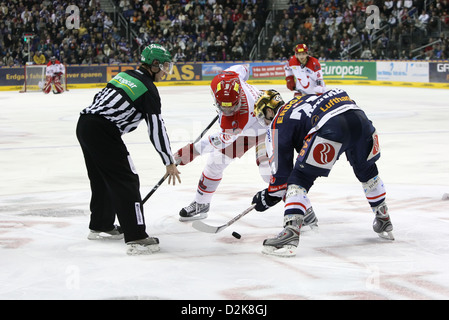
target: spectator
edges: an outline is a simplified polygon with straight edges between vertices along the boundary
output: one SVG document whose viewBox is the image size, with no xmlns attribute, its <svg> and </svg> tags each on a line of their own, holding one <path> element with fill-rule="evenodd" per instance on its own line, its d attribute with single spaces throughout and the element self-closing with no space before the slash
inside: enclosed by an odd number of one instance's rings
<svg viewBox="0 0 449 320">
<path fill-rule="evenodd" d="M 283 38 L 278 29 L 272 39 L 271 44 L 272 47 L 281 46 L 283 42 Z"/>
<path fill-rule="evenodd" d="M 388 25 L 389 23 L 390 27 L 394 27 L 393 28 L 397 26 L 398 25 L 398 21 L 395 15 L 394 14 L 390 14 L 388 18 Z"/>
<path fill-rule="evenodd" d="M 180 47 L 179 49 L 178 47 L 178 50 L 174 56 L 173 59 L 174 62 L 184 62 L 186 58 L 186 56 Z"/>
<path fill-rule="evenodd" d="M 443 50 L 441 44 L 442 43 L 436 43 L 433 52 L 433 57 L 436 59 L 444 59 L 443 54 Z"/>
<path fill-rule="evenodd" d="M 105 44 L 103 48 L 103 54 L 106 60 L 106 62 L 109 62 L 109 59 L 112 58 L 113 53 L 114 53 L 112 49 L 110 48 L 108 44 Z"/>
<path fill-rule="evenodd" d="M 38 51 L 34 56 L 33 59 L 34 63 L 38 65 L 45 64 L 46 62 L 46 58 L 44 54 L 43 55 L 42 51 Z"/>
<path fill-rule="evenodd" d="M 372 59 L 372 55 L 371 50 L 367 47 L 365 47 L 361 55 L 361 59 L 365 59 L 370 60 Z"/>
<path fill-rule="evenodd" d="M 221 52 L 219 56 L 219 60 L 224 61 L 230 60 L 228 58 L 228 56 L 226 50 L 226 48 L 223 48 L 222 47 Z"/>
<path fill-rule="evenodd" d="M 206 54 L 202 47 L 200 46 L 197 47 L 197 52 L 195 54 L 193 61 L 203 62 L 206 61 Z"/>
<path fill-rule="evenodd" d="M 2 62 L 4 66 L 8 66 L 9 67 L 14 65 L 14 59 L 10 54 L 9 52 L 6 52 L 6 55 L 2 58 Z"/>
<path fill-rule="evenodd" d="M 243 58 L 243 50 L 242 46 L 241 46 L 239 41 L 236 41 L 235 45 L 232 48 L 232 59 L 235 60 L 242 60 Z"/>
<path fill-rule="evenodd" d="M 150 1 L 146 0 L 145 1 L 142 7 L 143 12 L 146 16 L 147 12 L 150 14 L 154 13 L 154 11 L 152 5 L 148 2 Z"/>
<path fill-rule="evenodd" d="M 421 14 L 420 14 L 418 18 L 419 24 L 421 28 L 425 28 L 427 25 L 430 19 L 430 17 L 426 11 L 427 10 L 423 10 Z"/>
<path fill-rule="evenodd" d="M 112 28 L 113 24 L 113 22 L 108 15 L 105 15 L 105 19 L 103 23 L 103 25 L 106 30 L 110 30 Z"/>
<path fill-rule="evenodd" d="M 349 29 L 348 27 L 347 32 L 351 38 L 356 36 L 357 34 L 358 36 L 358 32 L 353 23 L 352 22 L 349 26 Z"/>
</svg>

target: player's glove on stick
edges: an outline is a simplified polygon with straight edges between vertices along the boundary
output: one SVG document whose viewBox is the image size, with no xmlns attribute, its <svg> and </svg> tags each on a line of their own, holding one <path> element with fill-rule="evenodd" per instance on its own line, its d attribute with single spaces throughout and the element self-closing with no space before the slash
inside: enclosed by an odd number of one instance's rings
<svg viewBox="0 0 449 320">
<path fill-rule="evenodd" d="M 295 85 L 296 87 L 294 76 L 289 76 L 287 77 L 286 78 L 286 84 L 288 89 L 292 91 L 295 90 Z"/>
<path fill-rule="evenodd" d="M 275 205 L 282 200 L 282 198 L 271 196 L 269 195 L 268 190 L 269 189 L 265 189 L 261 191 L 260 191 L 253 197 L 252 204 L 255 204 L 255 210 L 261 212 L 265 211 L 266 210 Z"/>
<path fill-rule="evenodd" d="M 194 143 L 190 143 L 178 150 L 174 156 L 176 162 L 180 165 L 185 165 L 189 163 L 195 159 L 200 154 L 195 148 L 193 144 Z"/>
<path fill-rule="evenodd" d="M 297 97 L 304 96 L 302 95 L 307 95 L 307 94 L 304 90 L 300 89 L 295 89 L 294 97 L 296 98 Z"/>
</svg>

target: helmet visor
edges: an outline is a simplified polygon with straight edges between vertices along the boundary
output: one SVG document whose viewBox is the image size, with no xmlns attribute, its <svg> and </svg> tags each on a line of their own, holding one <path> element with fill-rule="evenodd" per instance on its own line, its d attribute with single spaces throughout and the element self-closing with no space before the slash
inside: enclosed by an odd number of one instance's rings
<svg viewBox="0 0 449 320">
<path fill-rule="evenodd" d="M 231 116 L 235 114 L 240 109 L 241 105 L 240 99 L 234 103 L 228 102 L 223 102 L 221 103 L 217 101 L 216 104 L 216 105 L 220 112 L 221 112 L 226 116 Z"/>
<path fill-rule="evenodd" d="M 268 127 L 271 122 L 271 120 L 267 119 L 264 112 L 261 112 L 256 114 L 256 118 L 259 123 L 262 127 Z"/>
<path fill-rule="evenodd" d="M 166 74 L 172 74 L 173 72 L 173 66 L 174 66 L 173 62 L 164 62 L 163 64 L 159 64 L 159 68 Z"/>
</svg>

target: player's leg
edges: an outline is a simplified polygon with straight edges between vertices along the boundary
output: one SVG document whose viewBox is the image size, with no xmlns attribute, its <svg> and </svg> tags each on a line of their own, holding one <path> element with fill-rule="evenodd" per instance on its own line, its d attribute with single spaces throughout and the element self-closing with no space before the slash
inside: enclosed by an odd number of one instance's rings
<svg viewBox="0 0 449 320">
<path fill-rule="evenodd" d="M 271 174 L 271 170 L 269 164 L 269 160 L 265 143 L 266 130 L 260 130 L 260 132 L 254 131 L 254 136 L 244 136 L 240 137 L 230 146 L 224 149 L 224 153 L 231 158 L 241 158 L 247 151 L 255 146 L 255 150 L 256 164 L 259 170 L 259 174 L 266 183 L 270 183 Z"/>
<path fill-rule="evenodd" d="M 318 222 L 310 200 L 308 196 L 308 192 L 313 185 L 317 177 L 322 176 L 328 176 L 333 165 L 342 151 L 342 143 L 334 141 L 336 138 L 327 134 L 333 130 L 330 126 L 327 131 L 326 138 L 319 133 L 309 139 L 304 145 L 302 156 L 298 156 L 293 170 L 288 180 L 288 185 L 285 198 L 284 215 L 284 229 L 275 237 L 270 239 L 266 239 L 263 244 L 263 253 L 271 255 L 290 257 L 296 255 L 296 248 L 299 242 L 300 233 L 302 226 L 308 225 L 313 229 L 318 226 Z M 326 146 L 325 150 L 322 146 Z"/>
<path fill-rule="evenodd" d="M 180 221 L 189 221 L 207 218 L 207 213 L 210 208 L 210 202 L 222 179 L 224 170 L 234 160 L 219 151 L 213 151 L 209 156 L 206 165 L 201 174 L 197 187 L 195 198 L 192 203 L 180 210 Z"/>
<path fill-rule="evenodd" d="M 63 93 L 64 91 L 63 84 L 62 86 L 61 80 L 61 76 L 58 75 L 53 77 L 53 81 L 56 91 L 56 93 Z"/>
<path fill-rule="evenodd" d="M 308 193 L 318 176 L 327 177 L 338 158 L 345 150 L 348 147 L 350 139 L 350 129 L 344 117 L 336 116 L 328 121 L 315 135 L 307 138 L 298 156 L 293 170 L 288 180 L 288 186 L 285 199 L 284 216 L 284 229 L 277 237 L 265 240 L 263 252 L 267 254 L 283 256 L 292 256 L 296 254 L 295 249 L 299 241 L 301 227 L 308 223 L 313 226 L 317 224 L 317 220 L 309 198 Z"/>
<path fill-rule="evenodd" d="M 256 163 L 258 167 L 259 171 L 259 173 L 262 178 L 266 183 L 270 183 L 271 174 L 271 170 L 265 142 L 265 134 L 258 137 L 257 136 L 256 143 L 255 151 L 256 155 Z"/>
<path fill-rule="evenodd" d="M 299 243 L 300 234 L 307 211 L 310 218 L 313 214 L 316 220 L 310 201 L 307 196 L 307 192 L 303 187 L 293 184 L 288 186 L 286 196 L 284 212 L 283 229 L 278 235 L 273 238 L 264 239 L 262 252 L 265 254 L 286 257 L 288 257 L 296 255 L 296 249 Z"/>
<path fill-rule="evenodd" d="M 216 150 L 209 155 L 206 165 L 201 175 L 198 183 L 197 190 L 194 201 L 180 210 L 180 221 L 189 221 L 207 218 L 207 213 L 210 208 L 210 203 L 222 179 L 224 171 L 231 162 L 236 158 L 240 158 L 251 148 L 256 144 L 257 137 L 240 136 L 236 141 L 224 149 L 222 150 Z"/>
<path fill-rule="evenodd" d="M 357 178 L 362 184 L 366 198 L 372 210 L 375 214 L 373 229 L 379 236 L 393 240 L 394 238 L 392 233 L 393 227 L 386 202 L 386 190 L 382 179 L 380 178 L 376 162 L 380 157 L 380 149 L 378 136 L 374 127 L 363 111 L 353 111 L 347 115 L 348 121 L 354 125 L 359 127 L 360 131 L 357 135 L 353 135 L 354 139 L 352 146 L 346 152 L 347 159 L 350 163 Z"/>
<path fill-rule="evenodd" d="M 46 94 L 47 94 L 51 91 L 52 85 L 52 77 L 50 76 L 46 76 L 46 80 L 43 88 L 43 92 Z"/>
</svg>

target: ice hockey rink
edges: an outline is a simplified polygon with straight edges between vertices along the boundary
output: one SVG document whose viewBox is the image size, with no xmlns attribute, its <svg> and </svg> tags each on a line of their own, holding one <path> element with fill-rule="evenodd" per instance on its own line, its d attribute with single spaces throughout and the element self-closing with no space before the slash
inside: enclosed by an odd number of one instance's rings
<svg viewBox="0 0 449 320">
<path fill-rule="evenodd" d="M 0 92 L 1 109 L 0 118 L 0 299 L 90 299 L 231 300 L 301 300 L 330 299 L 449 300 L 449 201 L 442 198 L 449 190 L 449 91 L 444 89 L 374 86 L 341 86 L 366 111 L 379 132 L 382 155 L 378 163 L 380 174 L 387 188 L 387 200 L 394 227 L 395 242 L 381 239 L 372 230 L 373 216 L 360 185 L 344 156 L 337 162 L 329 177 L 318 179 L 309 194 L 319 221 L 319 231 L 304 228 L 295 258 L 280 258 L 261 254 L 263 239 L 277 235 L 282 230 L 283 206 L 279 204 L 263 213 L 251 212 L 228 228 L 217 234 L 202 233 L 192 228 L 191 223 L 178 222 L 178 211 L 193 200 L 198 180 L 207 156 L 197 158 L 189 165 L 180 167 L 182 183 L 175 186 L 163 184 L 144 205 L 148 234 L 160 238 L 161 252 L 147 256 L 127 256 L 125 242 L 87 241 L 90 190 L 82 154 L 75 135 L 75 128 L 80 110 L 89 104 L 98 89 L 77 89 L 60 95 L 36 93 Z M 160 86 L 163 115 L 174 151 L 195 139 L 216 115 L 207 86 Z M 260 177 L 255 163 L 254 150 L 250 150 L 246 155 L 229 166 L 212 203 L 207 224 L 222 225 L 248 207 L 254 194 L 267 186 Z M 139 174 L 143 198 L 166 172 L 148 137 L 146 124 L 142 122 L 136 131 L 123 136 Z M 257 85 L 259 89 L 278 89 L 287 102 L 292 96 L 283 85 Z M 230 235 L 234 230 L 242 235 L 240 241 Z M 218 130 L 216 124 L 210 131 Z"/>
</svg>

